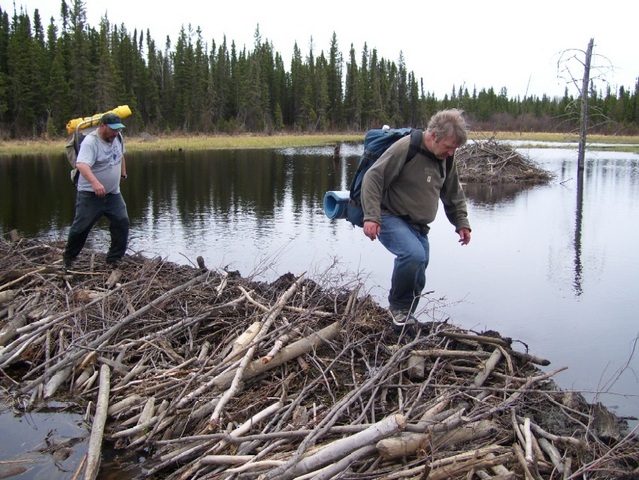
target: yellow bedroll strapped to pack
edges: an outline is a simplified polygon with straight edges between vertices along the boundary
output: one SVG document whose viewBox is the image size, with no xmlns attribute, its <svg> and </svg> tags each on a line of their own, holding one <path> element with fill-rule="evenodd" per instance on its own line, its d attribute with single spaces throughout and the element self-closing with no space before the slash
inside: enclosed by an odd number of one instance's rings
<svg viewBox="0 0 639 480">
<path fill-rule="evenodd" d="M 128 105 L 122 105 L 124 106 L 119 106 L 112 110 L 89 117 L 82 117 L 70 120 L 66 126 L 68 134 L 73 134 L 76 130 L 90 127 L 98 125 L 103 115 L 107 113 L 114 113 L 121 118 L 125 118 L 131 115 L 131 111 Z"/>
</svg>

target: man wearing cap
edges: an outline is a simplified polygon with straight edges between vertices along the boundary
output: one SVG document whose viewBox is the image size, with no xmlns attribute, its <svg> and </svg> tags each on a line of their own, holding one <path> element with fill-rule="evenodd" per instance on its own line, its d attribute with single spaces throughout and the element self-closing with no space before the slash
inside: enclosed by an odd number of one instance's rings
<svg viewBox="0 0 639 480">
<path fill-rule="evenodd" d="M 103 215 L 110 221 L 111 244 L 106 257 L 107 264 L 115 268 L 126 252 L 129 230 L 129 220 L 126 205 L 120 191 L 120 181 L 127 178 L 124 143 L 120 131 L 125 128 L 117 114 L 106 113 L 102 117 L 97 128 L 86 136 L 80 145 L 76 165 L 80 174 L 77 185 L 77 194 L 74 219 L 69 231 L 67 243 L 63 255 L 63 263 L 66 270 L 70 267 L 83 248 L 91 229 Z"/>
</svg>

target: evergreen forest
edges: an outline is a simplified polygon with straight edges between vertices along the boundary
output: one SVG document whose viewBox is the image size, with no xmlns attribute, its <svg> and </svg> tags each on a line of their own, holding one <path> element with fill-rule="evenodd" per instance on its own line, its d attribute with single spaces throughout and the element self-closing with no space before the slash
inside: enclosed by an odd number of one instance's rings
<svg viewBox="0 0 639 480">
<path fill-rule="evenodd" d="M 291 60 L 285 60 L 255 29 L 253 50 L 237 49 L 234 42 L 223 38 L 220 44 L 204 41 L 200 29 L 194 31 L 182 29 L 174 43 L 167 37 L 164 45 L 158 46 L 148 32 L 128 31 L 124 25 L 115 26 L 104 17 L 98 27 L 88 25 L 84 0 L 61 1 L 60 20 L 44 22 L 36 9 L 31 16 L 22 10 L 11 13 L 0 9 L 0 139 L 55 138 L 66 135 L 66 123 L 73 118 L 90 116 L 126 104 L 134 114 L 126 120 L 130 132 L 199 134 L 358 132 L 383 125 L 423 127 L 433 113 L 440 109 L 455 107 L 464 109 L 475 131 L 573 132 L 579 129 L 580 97 L 570 95 L 567 88 L 563 97 L 533 96 L 509 98 L 505 87 L 498 92 L 491 88 L 471 91 L 453 86 L 449 95 L 437 99 L 403 62 L 401 54 L 397 62 L 382 58 L 366 44 L 360 53 L 351 48 L 345 59 L 333 34 L 328 52 L 302 52 L 295 44 Z M 633 88 L 623 87 L 598 92 L 593 86 L 589 93 L 589 131 L 593 133 L 639 135 L 639 78 Z"/>
</svg>

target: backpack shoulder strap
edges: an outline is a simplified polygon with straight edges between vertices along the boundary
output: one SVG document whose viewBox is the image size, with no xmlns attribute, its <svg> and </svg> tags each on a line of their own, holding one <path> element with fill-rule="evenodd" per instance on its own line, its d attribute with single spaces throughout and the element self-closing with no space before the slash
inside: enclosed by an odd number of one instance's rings
<svg viewBox="0 0 639 480">
<path fill-rule="evenodd" d="M 79 152 L 80 145 L 83 139 L 84 133 L 79 130 L 76 130 L 73 134 L 73 143 L 76 154 L 80 153 Z"/>
<path fill-rule="evenodd" d="M 418 153 L 422 151 L 423 130 L 419 129 L 413 129 L 410 134 L 411 137 L 408 151 L 406 161 L 407 162 L 411 161 L 415 156 Z"/>
</svg>

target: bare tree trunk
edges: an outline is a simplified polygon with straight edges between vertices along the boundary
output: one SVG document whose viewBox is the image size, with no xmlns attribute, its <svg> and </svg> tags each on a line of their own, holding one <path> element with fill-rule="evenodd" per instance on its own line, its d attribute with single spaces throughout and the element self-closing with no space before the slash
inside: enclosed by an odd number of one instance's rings
<svg viewBox="0 0 639 480">
<path fill-rule="evenodd" d="M 110 368 L 106 365 L 102 365 L 100 371 L 100 380 L 97 403 L 90 436 L 84 480 L 93 480 L 97 478 L 99 471 L 101 460 L 101 449 L 105 424 L 106 424 L 110 391 Z"/>
<path fill-rule="evenodd" d="M 578 154 L 578 175 L 583 177 L 586 139 L 587 133 L 588 107 L 589 87 L 589 80 L 592 52 L 595 39 L 591 38 L 587 48 L 584 66 L 584 73 L 582 82 L 581 97 L 581 109 L 580 136 Z"/>
</svg>

